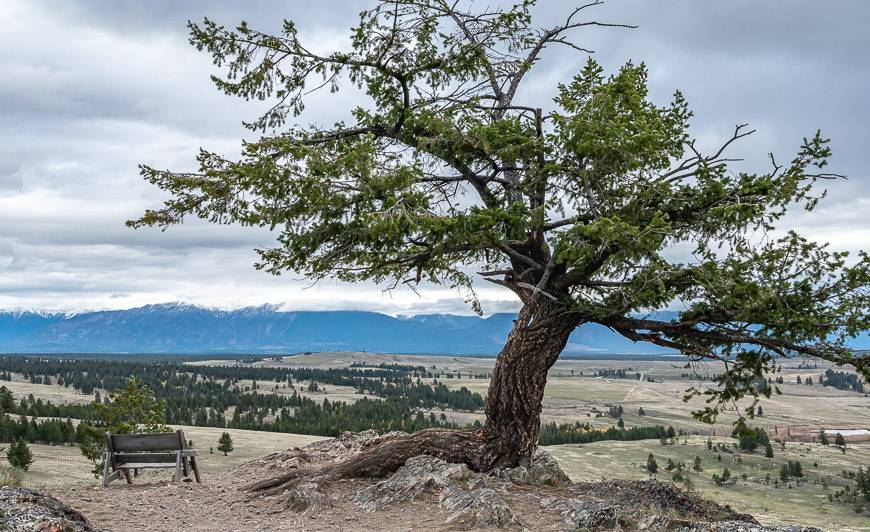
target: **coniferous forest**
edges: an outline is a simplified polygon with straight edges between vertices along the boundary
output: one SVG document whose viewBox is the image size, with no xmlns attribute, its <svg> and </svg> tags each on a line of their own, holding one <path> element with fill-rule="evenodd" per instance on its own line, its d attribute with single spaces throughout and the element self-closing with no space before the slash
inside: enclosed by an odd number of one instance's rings
<svg viewBox="0 0 870 532">
<path fill-rule="evenodd" d="M 328 436 L 338 436 L 341 432 L 367 430 L 412 432 L 431 427 L 463 428 L 434 410 L 475 412 L 482 410 L 484 398 L 466 388 L 450 389 L 440 381 L 455 375 L 431 371 L 422 366 L 391 364 L 354 364 L 349 367 L 332 369 L 258 366 L 254 358 L 243 359 L 235 365 L 215 366 L 186 364 L 191 358 L 140 361 L 111 358 L 0 356 L 0 381 L 10 381 L 13 373 L 21 375 L 31 383 L 63 386 L 94 397 L 95 404 L 108 400 L 107 395 L 124 387 L 128 378 L 133 377 L 151 390 L 157 400 L 165 402 L 166 422 L 170 424 L 230 428 Z M 94 404 L 56 404 L 31 395 L 15 401 L 10 390 L 0 386 L 0 440 L 55 444 L 76 443 L 81 436 L 73 419 L 89 420 L 94 418 Z M 549 424 L 542 428 L 540 439 L 542 445 L 618 440 L 656 439 L 673 436 L 673 429 L 657 426 L 595 430 L 588 424 Z M 330 386 L 353 387 L 358 393 L 378 398 L 363 397 L 354 402 L 332 400 L 324 389 Z M 474 378 L 487 378 L 487 375 L 469 375 Z M 478 421 L 468 427 L 479 428 Z"/>
</svg>

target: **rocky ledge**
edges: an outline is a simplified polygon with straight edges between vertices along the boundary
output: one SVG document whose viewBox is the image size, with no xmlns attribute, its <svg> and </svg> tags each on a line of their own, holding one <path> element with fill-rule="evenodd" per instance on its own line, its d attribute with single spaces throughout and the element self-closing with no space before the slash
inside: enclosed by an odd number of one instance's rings
<svg viewBox="0 0 870 532">
<path fill-rule="evenodd" d="M 92 526 L 84 516 L 80 513 L 54 498 L 30 489 L 13 487 L 1 487 L 0 492 L 0 530 L 36 532 L 95 532 L 99 529 Z"/>
<path fill-rule="evenodd" d="M 515 468 L 496 470 L 485 474 L 472 471 L 463 464 L 448 463 L 440 459 L 424 455 L 413 457 L 388 478 L 375 482 L 360 483 L 352 497 L 352 504 L 364 512 L 376 512 L 416 501 L 430 501 L 446 516 L 444 526 L 453 529 L 501 528 L 527 530 L 542 526 L 541 515 L 549 525 L 567 529 L 596 530 L 652 530 L 746 532 L 814 532 L 816 528 L 800 526 L 762 526 L 751 516 L 683 491 L 672 484 L 653 481 L 615 481 L 588 483 L 573 483 L 546 451 L 539 450 L 530 463 Z M 383 438 L 372 431 L 353 434 L 347 433 L 335 439 L 316 443 L 308 447 L 271 455 L 257 462 L 259 467 L 271 470 L 295 467 L 300 461 L 332 463 L 345 460 Z M 347 501 L 332 500 L 329 486 L 303 480 L 285 494 L 288 508 L 303 515 L 328 506 L 345 505 Z"/>
</svg>

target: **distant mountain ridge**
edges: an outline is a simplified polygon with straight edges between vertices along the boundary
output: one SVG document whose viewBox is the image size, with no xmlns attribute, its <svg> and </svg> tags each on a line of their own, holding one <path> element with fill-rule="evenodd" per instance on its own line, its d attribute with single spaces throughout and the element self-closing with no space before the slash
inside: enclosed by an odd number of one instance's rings
<svg viewBox="0 0 870 532">
<path fill-rule="evenodd" d="M 199 354 L 204 353 L 288 353 L 304 351 L 369 351 L 391 353 L 491 355 L 498 353 L 512 325 L 515 314 L 496 314 L 486 318 L 441 314 L 393 317 L 373 312 L 355 311 L 282 311 L 272 306 L 249 307 L 236 310 L 217 310 L 182 304 L 158 304 L 125 310 L 62 314 L 20 311 L 0 313 L 0 352 L 153 353 Z M 633 343 L 601 325 L 586 324 L 573 333 L 565 350 L 565 354 L 662 354 L 670 351 L 647 343 Z M 660 313 L 660 318 L 670 319 L 675 313 Z"/>
</svg>

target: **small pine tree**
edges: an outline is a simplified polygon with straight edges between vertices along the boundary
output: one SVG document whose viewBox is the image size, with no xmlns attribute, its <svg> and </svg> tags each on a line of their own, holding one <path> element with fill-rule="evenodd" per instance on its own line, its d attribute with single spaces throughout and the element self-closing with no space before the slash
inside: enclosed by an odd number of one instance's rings
<svg viewBox="0 0 870 532">
<path fill-rule="evenodd" d="M 730 470 L 726 467 L 721 475 L 713 474 L 712 478 L 717 486 L 721 486 L 722 484 L 726 483 L 730 480 L 731 476 Z"/>
<path fill-rule="evenodd" d="M 233 440 L 228 432 L 223 432 L 220 437 L 218 441 L 218 451 L 223 452 L 226 457 L 229 452 L 234 450 L 233 444 Z"/>
<path fill-rule="evenodd" d="M 209 454 L 214 454 L 214 450 L 213 446 L 210 446 L 209 450 Z"/>
<path fill-rule="evenodd" d="M 645 416 L 645 412 L 643 408 L 641 407 L 639 407 L 638 412 L 638 416 Z"/>
<path fill-rule="evenodd" d="M 713 446 L 712 440 L 709 438 L 708 438 L 706 443 L 708 450 L 712 450 Z"/>
<path fill-rule="evenodd" d="M 666 469 L 669 471 L 671 471 L 675 469 L 676 467 L 676 463 L 675 465 L 674 461 L 670 458 L 669 457 L 666 465 Z"/>
<path fill-rule="evenodd" d="M 788 467 L 789 475 L 795 477 L 800 478 L 804 476 L 801 462 L 797 460 L 793 461 L 788 461 Z"/>
<path fill-rule="evenodd" d="M 834 440 L 834 445 L 841 449 L 844 454 L 846 449 L 846 444 L 845 439 L 842 433 L 837 433 Z"/>
<path fill-rule="evenodd" d="M 774 457 L 774 453 L 773 448 L 770 442 L 766 442 L 768 443 L 765 446 L 765 457 L 771 459 Z"/>
<path fill-rule="evenodd" d="M 618 428 L 623 429 L 625 426 L 625 424 L 621 416 L 618 420 L 617 424 Z"/>
<path fill-rule="evenodd" d="M 757 416 L 762 417 L 764 416 L 764 412 L 762 407 L 759 405 L 757 409 Z"/>
<path fill-rule="evenodd" d="M 820 442 L 821 444 L 826 446 L 830 444 L 830 442 L 825 429 L 823 427 L 820 431 Z"/>
<path fill-rule="evenodd" d="M 18 440 L 17 442 L 13 442 L 9 447 L 6 454 L 8 461 L 12 467 L 26 471 L 34 461 L 32 454 L 26 443 L 22 440 Z"/>
<path fill-rule="evenodd" d="M 651 474 L 656 474 L 658 470 L 658 465 L 654 456 L 651 452 L 648 456 L 647 461 L 646 467 L 647 471 Z"/>
<path fill-rule="evenodd" d="M 694 459 L 693 468 L 696 471 L 701 471 L 703 470 L 702 465 L 701 466 L 702 462 L 701 457 L 696 455 Z"/>
</svg>

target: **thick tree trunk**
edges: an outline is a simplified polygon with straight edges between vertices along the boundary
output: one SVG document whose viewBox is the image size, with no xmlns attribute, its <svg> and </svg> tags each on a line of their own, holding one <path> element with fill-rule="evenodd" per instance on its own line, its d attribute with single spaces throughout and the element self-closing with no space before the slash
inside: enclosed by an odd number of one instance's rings
<svg viewBox="0 0 870 532">
<path fill-rule="evenodd" d="M 485 408 L 487 420 L 482 432 L 484 446 L 477 469 L 486 470 L 496 467 L 514 467 L 530 458 L 537 445 L 540 431 L 540 415 L 548 371 L 556 361 L 564 348 L 572 331 L 578 326 L 579 320 L 576 315 L 564 312 L 561 308 L 549 309 L 547 305 L 527 306 L 522 309 L 506 342 L 497 359 L 487 396 Z"/>
<path fill-rule="evenodd" d="M 369 447 L 346 461 L 318 469 L 301 468 L 247 487 L 252 491 L 279 493 L 305 476 L 321 480 L 352 477 L 380 477 L 395 471 L 410 457 L 425 454 L 456 463 L 465 463 L 474 470 L 483 471 L 501 467 L 514 467 L 530 460 L 538 442 L 542 401 L 548 372 L 565 346 L 571 333 L 579 324 L 579 318 L 555 306 L 531 304 L 523 307 L 496 362 L 485 406 L 487 420 L 483 428 L 477 431 L 438 429 L 430 429 L 407 435 L 387 435 L 372 441 Z"/>
</svg>

